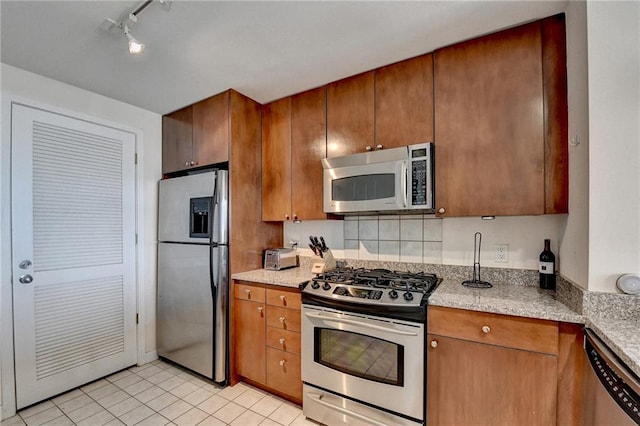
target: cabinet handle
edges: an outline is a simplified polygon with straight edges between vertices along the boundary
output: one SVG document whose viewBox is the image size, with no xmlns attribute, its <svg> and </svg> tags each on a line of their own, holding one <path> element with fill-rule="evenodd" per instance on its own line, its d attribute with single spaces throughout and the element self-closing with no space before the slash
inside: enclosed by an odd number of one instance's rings
<svg viewBox="0 0 640 426">
<path fill-rule="evenodd" d="M 365 147 L 366 151 L 372 151 L 373 148 L 370 146 L 368 145 Z"/>
<path fill-rule="evenodd" d="M 489 326 L 485 325 L 483 326 L 482 327 L 482 332 L 486 334 L 488 334 L 491 330 L 491 328 Z"/>
<path fill-rule="evenodd" d="M 190 161 L 190 165 L 193 166 L 196 164 L 195 161 L 191 160 L 193 161 Z"/>
<path fill-rule="evenodd" d="M 438 213 L 440 214 L 444 214 L 446 211 L 444 207 L 442 207 L 438 209 Z"/>
<path fill-rule="evenodd" d="M 290 218 L 289 214 L 285 214 L 285 216 L 284 214 L 285 220 L 289 220 Z"/>
<path fill-rule="evenodd" d="M 279 342 L 283 347 L 285 343 L 285 338 L 281 338 L 280 337 Z"/>
<path fill-rule="evenodd" d="M 286 299 L 286 296 L 284 295 L 280 295 L 279 297 L 282 302 L 285 303 Z"/>
<path fill-rule="evenodd" d="M 298 218 L 297 214 L 294 213 L 293 215 L 293 219 L 296 220 L 298 220 Z"/>
<path fill-rule="evenodd" d="M 279 361 L 279 365 L 282 367 L 284 367 L 286 362 L 283 358 L 282 360 Z"/>
<path fill-rule="evenodd" d="M 243 291 L 245 291 L 247 298 L 251 298 L 251 289 L 246 289 Z"/>
<path fill-rule="evenodd" d="M 376 150 L 380 150 L 383 149 L 383 145 L 381 144 L 377 144 L 376 146 Z"/>
<path fill-rule="evenodd" d="M 438 343 L 436 340 L 432 340 L 430 343 L 431 347 L 436 348 L 437 348 L 438 344 Z"/>
<path fill-rule="evenodd" d="M 189 166 L 189 162 L 187 160 L 185 163 L 185 166 L 189 167 L 187 166 Z"/>
<path fill-rule="evenodd" d="M 286 319 L 283 315 L 282 317 L 279 317 L 279 321 L 284 324 Z"/>
<path fill-rule="evenodd" d="M 262 313 L 264 309 L 263 307 L 258 307 L 257 309 L 260 314 L 262 314 Z"/>
</svg>

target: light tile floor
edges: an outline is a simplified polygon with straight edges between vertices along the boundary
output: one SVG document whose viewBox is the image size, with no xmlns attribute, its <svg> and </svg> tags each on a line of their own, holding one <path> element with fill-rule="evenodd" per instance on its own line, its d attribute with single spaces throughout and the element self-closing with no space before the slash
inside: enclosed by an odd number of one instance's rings
<svg viewBox="0 0 640 426">
<path fill-rule="evenodd" d="M 298 406 L 243 383 L 230 387 L 222 388 L 211 382 L 184 369 L 160 360 L 127 369 L 19 411 L 16 416 L 2 421 L 2 426 L 27 425 L 31 426 L 50 425 L 108 426 L 121 425 L 157 426 L 168 425 L 189 426 L 194 425 L 207 426 L 230 425 L 238 426 L 269 425 L 273 426 L 284 425 L 297 426 L 318 424 L 306 420 Z"/>
</svg>

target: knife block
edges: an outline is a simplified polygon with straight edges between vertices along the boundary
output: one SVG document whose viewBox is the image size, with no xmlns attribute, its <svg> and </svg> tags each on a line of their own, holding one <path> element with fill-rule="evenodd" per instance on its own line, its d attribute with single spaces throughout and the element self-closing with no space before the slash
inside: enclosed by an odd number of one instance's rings
<svg viewBox="0 0 640 426">
<path fill-rule="evenodd" d="M 336 261 L 330 249 L 323 253 L 324 257 L 323 258 L 316 256 L 313 257 L 313 265 L 311 271 L 314 274 L 319 274 L 336 268 Z"/>
</svg>

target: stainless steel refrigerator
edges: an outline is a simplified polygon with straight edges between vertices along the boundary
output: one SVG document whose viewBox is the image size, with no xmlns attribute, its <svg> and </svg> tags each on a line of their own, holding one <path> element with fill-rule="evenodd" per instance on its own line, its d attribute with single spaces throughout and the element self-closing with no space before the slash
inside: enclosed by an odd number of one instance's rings
<svg viewBox="0 0 640 426">
<path fill-rule="evenodd" d="M 157 334 L 158 355 L 225 385 L 228 377 L 228 282 L 229 278 L 228 257 L 228 171 L 215 170 L 208 172 L 161 180 L 159 186 L 158 273 Z"/>
</svg>

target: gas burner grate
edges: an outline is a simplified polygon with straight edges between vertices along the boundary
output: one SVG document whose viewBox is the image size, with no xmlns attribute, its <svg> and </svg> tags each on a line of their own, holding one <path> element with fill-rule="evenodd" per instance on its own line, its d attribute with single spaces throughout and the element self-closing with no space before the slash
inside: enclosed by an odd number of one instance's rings
<svg viewBox="0 0 640 426">
<path fill-rule="evenodd" d="M 384 269 L 346 268 L 338 268 L 319 275 L 313 280 L 315 281 L 355 285 L 369 287 L 385 289 L 393 289 L 414 291 L 429 292 L 438 282 L 438 278 L 435 274 L 422 272 L 413 273 L 402 271 L 395 271 Z"/>
</svg>

